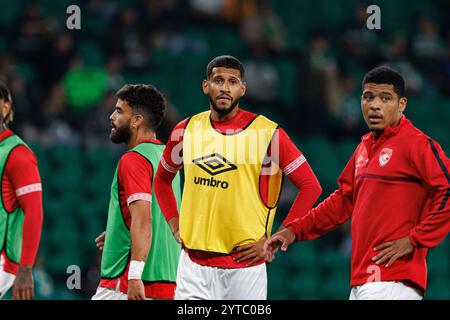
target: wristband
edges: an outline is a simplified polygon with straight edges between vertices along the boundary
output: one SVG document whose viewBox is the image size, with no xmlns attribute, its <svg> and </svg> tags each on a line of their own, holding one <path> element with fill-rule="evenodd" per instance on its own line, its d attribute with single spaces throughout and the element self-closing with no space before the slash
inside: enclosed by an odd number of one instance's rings
<svg viewBox="0 0 450 320">
<path fill-rule="evenodd" d="M 128 280 L 140 280 L 142 275 L 145 264 L 145 262 L 143 261 L 131 260 L 128 274 Z"/>
</svg>

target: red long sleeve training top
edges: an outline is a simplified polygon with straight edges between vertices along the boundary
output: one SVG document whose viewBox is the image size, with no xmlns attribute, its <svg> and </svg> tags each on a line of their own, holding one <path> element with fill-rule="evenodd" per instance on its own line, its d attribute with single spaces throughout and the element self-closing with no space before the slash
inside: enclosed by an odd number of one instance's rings
<svg viewBox="0 0 450 320">
<path fill-rule="evenodd" d="M 450 229 L 450 161 L 437 143 L 413 126 L 404 116 L 396 127 L 387 127 L 379 138 L 375 139 L 372 133 L 365 135 L 338 179 L 339 189 L 306 215 L 290 223 L 289 227 L 295 232 L 298 241 L 315 239 L 351 218 L 352 253 L 351 258 L 351 287 L 373 281 L 402 281 L 415 284 L 425 291 L 427 275 L 426 257 L 427 249 L 437 246 L 446 236 Z M 386 242 L 398 239 L 408 236 L 415 249 L 411 256 L 401 258 L 388 268 L 383 265 L 376 266 L 371 259 L 377 255 L 375 247 Z"/>
<path fill-rule="evenodd" d="M 19 206 L 24 211 L 24 219 L 22 245 L 22 254 L 20 262 L 21 265 L 33 266 L 35 261 L 39 245 L 43 219 L 42 193 L 41 180 L 38 168 L 37 159 L 33 152 L 26 147 L 21 145 L 11 151 L 6 164 L 1 180 L 2 185 L 1 192 L 1 196 L 6 209 L 10 212 L 14 210 Z M 18 265 L 9 260 L 3 250 L 2 254 L 5 259 L 4 271 L 17 275 Z M 2 141 L 14 133 L 8 129 L 0 133 L 0 141 Z"/>
</svg>

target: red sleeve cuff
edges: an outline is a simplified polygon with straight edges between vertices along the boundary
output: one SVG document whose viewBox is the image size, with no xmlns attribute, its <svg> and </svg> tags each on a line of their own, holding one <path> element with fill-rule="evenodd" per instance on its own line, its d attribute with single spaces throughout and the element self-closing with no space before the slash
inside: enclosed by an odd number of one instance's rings
<svg viewBox="0 0 450 320">
<path fill-rule="evenodd" d="M 283 222 L 283 225 L 287 228 L 291 230 L 295 235 L 295 241 L 301 241 L 301 225 L 299 219 L 297 218 L 285 224 L 285 222 Z"/>
<path fill-rule="evenodd" d="M 410 241 L 413 246 L 413 247 L 418 248 L 422 246 L 418 243 L 418 242 L 416 238 L 417 238 L 416 233 L 414 229 L 412 229 L 409 234 L 409 239 Z"/>
</svg>

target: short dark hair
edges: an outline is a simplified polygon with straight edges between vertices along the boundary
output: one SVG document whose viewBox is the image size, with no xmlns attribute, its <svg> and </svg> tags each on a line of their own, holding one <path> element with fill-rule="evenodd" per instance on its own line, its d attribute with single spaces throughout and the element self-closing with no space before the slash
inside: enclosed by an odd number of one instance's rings
<svg viewBox="0 0 450 320">
<path fill-rule="evenodd" d="M 234 69 L 239 70 L 241 78 L 244 79 L 244 75 L 245 71 L 242 63 L 236 58 L 230 55 L 221 55 L 223 56 L 218 56 L 216 57 L 208 63 L 206 70 L 206 76 L 208 80 L 210 76 L 211 76 L 213 68 L 218 67 L 222 67 Z"/>
<path fill-rule="evenodd" d="M 365 75 L 362 84 L 363 88 L 366 83 L 385 84 L 390 84 L 394 86 L 394 90 L 399 97 L 405 97 L 405 83 L 404 79 L 400 74 L 400 73 L 393 69 L 389 67 L 385 66 L 380 66 L 371 70 Z"/>
<path fill-rule="evenodd" d="M 120 89 L 116 93 L 117 98 L 126 101 L 133 111 L 141 114 L 144 116 L 146 127 L 152 130 L 156 130 L 161 124 L 163 120 L 166 106 L 166 102 L 162 93 L 152 85 L 142 84 L 126 84 Z"/>
<path fill-rule="evenodd" d="M 11 104 L 12 104 L 12 100 L 11 93 L 8 87 L 4 82 L 0 81 L 0 100 L 5 100 L 3 101 L 8 102 Z M 13 120 L 14 113 L 12 109 L 11 110 L 4 120 L 5 124 L 8 124 L 12 122 Z"/>
</svg>

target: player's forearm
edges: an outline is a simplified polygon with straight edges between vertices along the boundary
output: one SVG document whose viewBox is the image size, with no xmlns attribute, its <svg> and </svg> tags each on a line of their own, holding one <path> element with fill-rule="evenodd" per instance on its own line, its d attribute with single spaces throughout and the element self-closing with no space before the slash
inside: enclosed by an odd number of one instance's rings
<svg viewBox="0 0 450 320">
<path fill-rule="evenodd" d="M 29 194 L 19 197 L 19 204 L 24 212 L 24 221 L 22 235 L 22 253 L 20 263 L 20 265 L 33 267 L 38 250 L 40 241 L 43 220 L 42 197 L 42 192 L 34 192 Z"/>
<path fill-rule="evenodd" d="M 435 196 L 435 200 L 431 210 L 424 214 L 420 224 L 411 230 L 409 237 L 414 247 L 422 247 L 431 248 L 436 247 L 439 243 L 443 241 L 450 231 L 450 205 L 449 201 L 450 193 L 450 189 L 442 190 Z"/>
<path fill-rule="evenodd" d="M 346 198 L 341 195 L 341 190 L 337 190 L 331 195 L 316 207 L 312 209 L 303 217 L 294 219 L 285 226 L 289 227 L 296 235 L 296 241 L 309 240 L 313 240 L 329 232 L 349 219 L 351 215 L 352 209 Z"/>
<path fill-rule="evenodd" d="M 409 238 L 414 247 L 422 247 L 431 248 L 437 246 L 447 235 L 450 231 L 450 160 L 445 154 L 441 146 L 430 139 L 422 141 L 417 145 L 412 153 L 412 161 L 419 174 L 418 175 L 431 190 L 433 190 L 433 194 L 429 195 L 431 201 L 426 204 L 424 211 L 421 215 L 419 224 L 410 231 Z"/>
<path fill-rule="evenodd" d="M 145 201 L 136 201 L 130 205 L 131 221 L 130 231 L 131 245 L 131 260 L 142 261 L 146 261 L 151 245 L 152 234 L 151 219 L 151 210 L 150 203 Z"/>
<path fill-rule="evenodd" d="M 322 191 L 320 184 L 309 165 L 306 163 L 300 167 L 293 172 L 288 175 L 288 177 L 293 184 L 298 188 L 299 192 L 293 204 L 289 213 L 283 223 L 284 226 L 295 219 L 305 216 L 312 207 L 319 197 Z"/>
<path fill-rule="evenodd" d="M 172 182 L 176 174 L 166 170 L 160 165 L 158 168 L 157 173 L 154 180 L 154 192 L 161 210 L 167 222 L 173 218 L 178 217 L 178 206 L 176 200 L 175 195 L 172 188 Z"/>
</svg>

